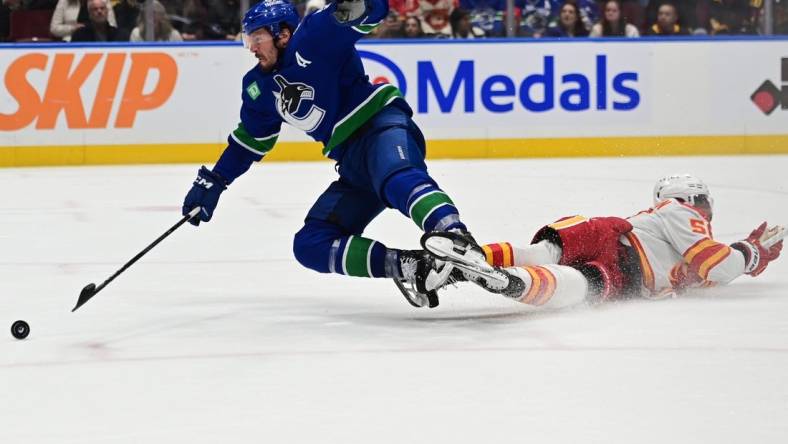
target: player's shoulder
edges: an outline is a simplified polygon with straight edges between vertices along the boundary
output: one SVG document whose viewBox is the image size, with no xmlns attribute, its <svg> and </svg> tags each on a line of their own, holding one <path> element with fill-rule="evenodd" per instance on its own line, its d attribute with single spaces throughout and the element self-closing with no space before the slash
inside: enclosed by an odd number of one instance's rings
<svg viewBox="0 0 788 444">
<path fill-rule="evenodd" d="M 660 217 L 669 226 L 674 227 L 678 227 L 682 230 L 690 230 L 697 233 L 711 235 L 711 223 L 698 209 L 674 199 L 669 199 L 662 202 L 654 208 L 654 213 Z"/>
<path fill-rule="evenodd" d="M 705 218 L 701 212 L 695 208 L 676 199 L 671 198 L 660 202 L 654 207 L 653 211 L 658 214 L 663 215 L 680 215 L 689 217 L 705 219 Z"/>
</svg>

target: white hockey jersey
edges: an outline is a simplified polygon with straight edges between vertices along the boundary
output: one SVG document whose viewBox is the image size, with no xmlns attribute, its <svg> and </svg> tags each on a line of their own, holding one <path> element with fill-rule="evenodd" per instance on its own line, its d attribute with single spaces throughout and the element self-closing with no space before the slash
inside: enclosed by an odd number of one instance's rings
<svg viewBox="0 0 788 444">
<path fill-rule="evenodd" d="M 655 207 L 632 216 L 628 220 L 633 226 L 633 231 L 622 237 L 621 242 L 634 248 L 638 253 L 646 296 L 655 297 L 669 296 L 689 287 L 710 286 L 717 284 L 726 284 L 745 272 L 745 259 L 743 253 L 713 239 L 711 224 L 697 209 L 673 199 L 669 199 L 660 203 Z"/>
</svg>

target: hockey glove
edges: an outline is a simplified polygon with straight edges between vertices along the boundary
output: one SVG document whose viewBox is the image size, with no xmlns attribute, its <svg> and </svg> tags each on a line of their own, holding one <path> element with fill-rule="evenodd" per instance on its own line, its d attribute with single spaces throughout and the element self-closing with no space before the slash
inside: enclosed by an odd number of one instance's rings
<svg viewBox="0 0 788 444">
<path fill-rule="evenodd" d="M 202 166 L 200 169 L 191 189 L 186 195 L 182 209 L 182 213 L 185 217 L 194 207 L 201 207 L 201 211 L 194 217 L 188 220 L 193 225 L 198 226 L 201 221 L 206 222 L 210 221 L 213 213 L 218 203 L 220 195 L 226 188 L 226 181 L 218 174 Z"/>
<path fill-rule="evenodd" d="M 785 235 L 785 228 L 778 226 L 771 227 L 767 231 L 767 223 L 763 222 L 760 226 L 753 231 L 746 239 L 732 244 L 731 247 L 741 252 L 745 258 L 745 268 L 744 272 L 754 277 L 762 273 L 770 262 L 778 258 L 783 245 L 783 238 Z"/>
<path fill-rule="evenodd" d="M 334 14 L 337 21 L 341 23 L 346 23 L 355 21 L 362 17 L 367 12 L 367 6 L 365 0 L 334 0 L 337 5 Z"/>
</svg>

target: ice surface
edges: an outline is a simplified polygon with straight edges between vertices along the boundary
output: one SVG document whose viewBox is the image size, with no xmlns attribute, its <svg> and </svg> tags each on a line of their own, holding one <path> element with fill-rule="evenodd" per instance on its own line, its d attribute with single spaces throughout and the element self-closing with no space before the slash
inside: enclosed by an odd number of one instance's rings
<svg viewBox="0 0 788 444">
<path fill-rule="evenodd" d="M 788 260 L 777 261 L 757 280 L 744 276 L 727 287 L 670 301 L 640 301 L 548 312 L 535 310 L 469 286 L 446 291 L 437 310 L 417 310 L 408 305 L 389 281 L 323 275 L 301 268 L 291 256 L 291 241 L 310 205 L 336 174 L 329 163 L 262 164 L 239 180 L 223 196 L 213 222 L 197 228 L 184 226 L 78 311 L 69 313 L 85 283 L 100 282 L 180 218 L 180 203 L 195 174 L 197 165 L 166 166 L 0 169 L 0 325 L 6 333 L 0 335 L 0 443 L 675 443 L 788 443 Z M 763 220 L 788 224 L 788 156 L 544 160 L 434 161 L 430 171 L 455 201 L 478 240 L 526 243 L 536 228 L 566 214 L 628 215 L 649 206 L 654 179 L 668 173 L 691 172 L 707 180 L 716 199 L 715 236 L 724 241 L 737 241 Z M 365 233 L 391 246 L 416 248 L 420 234 L 415 225 L 394 211 L 387 211 Z M 9 335 L 12 321 L 25 318 L 33 328 L 29 339 L 19 342 Z"/>
</svg>

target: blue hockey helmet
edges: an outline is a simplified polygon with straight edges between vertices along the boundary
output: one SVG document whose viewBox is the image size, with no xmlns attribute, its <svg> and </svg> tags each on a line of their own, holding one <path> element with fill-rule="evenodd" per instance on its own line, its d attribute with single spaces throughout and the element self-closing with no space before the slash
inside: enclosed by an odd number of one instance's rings
<svg viewBox="0 0 788 444">
<path fill-rule="evenodd" d="M 299 17 L 297 12 L 292 4 L 286 0 L 264 0 L 247 10 L 242 20 L 243 34 L 248 35 L 262 28 L 266 29 L 270 32 L 274 39 L 277 39 L 281 30 L 281 26 L 284 22 L 294 32 L 299 22 Z"/>
</svg>

